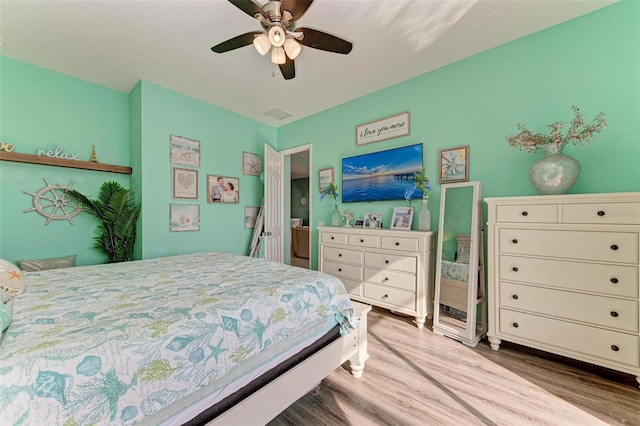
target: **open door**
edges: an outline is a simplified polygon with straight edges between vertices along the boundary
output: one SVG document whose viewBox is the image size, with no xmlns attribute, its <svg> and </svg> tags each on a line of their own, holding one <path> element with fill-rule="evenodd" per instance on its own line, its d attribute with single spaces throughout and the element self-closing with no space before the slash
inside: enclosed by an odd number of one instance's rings
<svg viewBox="0 0 640 426">
<path fill-rule="evenodd" d="M 267 144 L 265 144 L 264 153 L 265 163 L 264 186 L 264 227 L 265 231 L 263 240 L 264 248 L 264 259 L 273 261 L 283 262 L 284 250 L 283 245 L 284 207 L 284 156 L 279 152 L 275 150 Z"/>
</svg>

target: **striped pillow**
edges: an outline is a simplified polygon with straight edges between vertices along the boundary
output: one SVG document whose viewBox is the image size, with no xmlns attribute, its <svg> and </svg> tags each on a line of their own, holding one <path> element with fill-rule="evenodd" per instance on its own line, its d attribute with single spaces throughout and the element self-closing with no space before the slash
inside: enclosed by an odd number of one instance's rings
<svg viewBox="0 0 640 426">
<path fill-rule="evenodd" d="M 42 259 L 36 260 L 17 260 L 18 265 L 23 271 L 27 271 L 29 272 L 63 268 L 71 267 L 75 266 L 76 255 L 70 255 L 65 257 L 53 258 Z"/>
</svg>

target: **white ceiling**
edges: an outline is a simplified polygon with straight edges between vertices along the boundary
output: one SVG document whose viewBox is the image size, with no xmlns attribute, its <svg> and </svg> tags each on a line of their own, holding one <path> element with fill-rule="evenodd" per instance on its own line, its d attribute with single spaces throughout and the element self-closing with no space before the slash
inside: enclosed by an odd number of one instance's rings
<svg viewBox="0 0 640 426">
<path fill-rule="evenodd" d="M 98 0 L 67 1 L 0 0 L 0 37 L 5 43 L 0 52 L 4 55 L 128 93 L 141 78 L 271 125 L 279 126 L 384 88 L 480 52 L 609 5 L 615 0 L 351 0 L 316 0 L 297 24 L 331 33 L 352 42 L 355 46 L 349 55 L 334 54 L 305 47 L 296 61 L 296 79 L 285 81 L 280 75 L 272 76 L 273 67 L 268 56 L 262 58 L 251 45 L 221 55 L 210 51 L 212 46 L 242 33 L 260 30 L 259 23 L 225 0 L 155 0 Z M 293 114 L 288 119 L 279 120 L 263 115 L 274 108 Z"/>
</svg>

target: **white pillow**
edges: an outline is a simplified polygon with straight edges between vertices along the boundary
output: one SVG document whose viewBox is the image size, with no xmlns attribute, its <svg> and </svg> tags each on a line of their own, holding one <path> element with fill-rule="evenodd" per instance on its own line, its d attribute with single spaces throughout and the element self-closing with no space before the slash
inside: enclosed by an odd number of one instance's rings
<svg viewBox="0 0 640 426">
<path fill-rule="evenodd" d="M 16 265 L 3 259 L 0 259 L 0 302 L 5 303 L 11 299 L 24 291 L 25 287 L 23 273 Z"/>
</svg>

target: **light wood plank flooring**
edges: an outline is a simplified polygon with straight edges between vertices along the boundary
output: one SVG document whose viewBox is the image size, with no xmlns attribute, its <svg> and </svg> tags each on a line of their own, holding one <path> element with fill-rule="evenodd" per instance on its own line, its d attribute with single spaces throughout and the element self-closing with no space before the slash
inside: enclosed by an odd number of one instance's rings
<svg viewBox="0 0 640 426">
<path fill-rule="evenodd" d="M 497 352 L 492 351 L 485 339 L 475 348 L 470 348 L 458 342 L 432 333 L 430 324 L 421 331 L 412 323 L 412 318 L 394 315 L 385 310 L 374 308 L 369 317 L 369 358 L 362 379 L 354 379 L 343 365 L 322 382 L 317 396 L 306 395 L 272 421 L 269 425 L 540 425 L 640 425 L 640 392 L 634 377 L 580 362 L 507 343 Z"/>
</svg>

